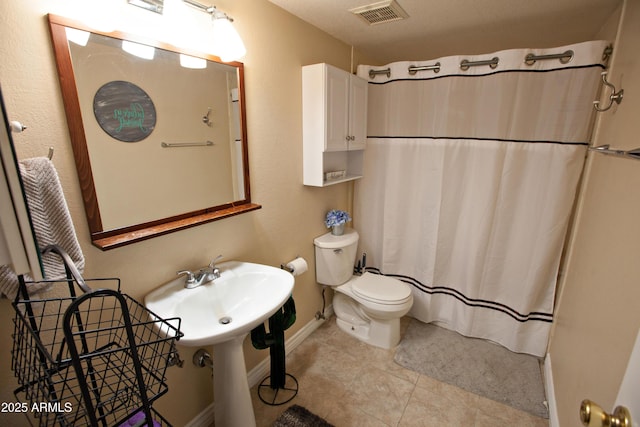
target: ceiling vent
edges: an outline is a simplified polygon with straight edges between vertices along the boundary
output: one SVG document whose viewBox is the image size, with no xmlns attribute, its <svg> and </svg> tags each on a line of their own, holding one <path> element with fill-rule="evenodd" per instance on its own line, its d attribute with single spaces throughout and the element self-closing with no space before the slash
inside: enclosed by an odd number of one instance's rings
<svg viewBox="0 0 640 427">
<path fill-rule="evenodd" d="M 373 25 L 400 20 L 408 18 L 408 15 L 395 0 L 386 0 L 348 10 L 359 16 L 369 24 Z"/>
</svg>

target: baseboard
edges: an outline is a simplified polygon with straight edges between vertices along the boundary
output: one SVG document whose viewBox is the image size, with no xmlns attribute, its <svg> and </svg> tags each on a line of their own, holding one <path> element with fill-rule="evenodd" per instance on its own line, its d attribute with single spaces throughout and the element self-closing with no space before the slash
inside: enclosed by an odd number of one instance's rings
<svg viewBox="0 0 640 427">
<path fill-rule="evenodd" d="M 214 425 L 215 419 L 214 405 L 213 402 L 209 405 L 200 413 L 188 423 L 184 427 L 209 427 Z"/>
<path fill-rule="evenodd" d="M 552 364 L 551 357 L 550 353 L 547 353 L 544 363 L 544 382 L 547 401 L 548 405 L 549 415 L 549 427 L 560 427 L 557 410 L 554 387 L 552 371 Z"/>
<path fill-rule="evenodd" d="M 317 320 L 313 319 L 305 325 L 285 342 L 285 349 L 287 355 L 292 351 L 310 335 L 314 331 L 324 323 L 324 319 Z M 215 419 L 214 404 L 213 402 L 188 423 L 185 427 L 208 427 L 213 425 Z M 247 376 L 249 387 L 253 387 L 264 379 L 268 375 L 270 368 L 270 359 L 267 357 L 249 372 Z M 328 318 L 334 313 L 331 305 L 325 311 L 325 317 Z"/>
</svg>

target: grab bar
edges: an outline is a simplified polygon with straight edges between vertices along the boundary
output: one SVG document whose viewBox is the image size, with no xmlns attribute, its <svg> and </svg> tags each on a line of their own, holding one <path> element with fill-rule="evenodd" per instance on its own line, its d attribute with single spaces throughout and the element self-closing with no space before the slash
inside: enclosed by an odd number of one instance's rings
<svg viewBox="0 0 640 427">
<path fill-rule="evenodd" d="M 438 73 L 440 70 L 440 66 L 441 66 L 440 62 L 436 62 L 438 63 L 432 65 L 418 66 L 413 66 L 413 65 L 408 67 L 408 71 L 410 75 L 415 75 L 417 72 L 422 71 L 427 71 L 431 70 L 435 72 L 433 73 Z"/>
<path fill-rule="evenodd" d="M 536 55 L 532 53 L 526 55 L 524 60 L 525 64 L 529 65 L 533 65 L 536 61 L 543 60 L 548 60 L 559 59 L 562 64 L 566 64 L 572 60 L 574 55 L 574 50 L 568 50 L 562 53 L 542 55 Z"/>
<path fill-rule="evenodd" d="M 175 143 L 170 143 L 162 142 L 161 145 L 164 148 L 190 147 L 203 146 L 213 146 L 214 142 L 210 141 L 207 141 L 203 142 L 197 142 Z"/>
<path fill-rule="evenodd" d="M 470 67 L 474 66 L 478 66 L 489 65 L 491 69 L 495 69 L 498 65 L 499 61 L 499 57 L 495 57 L 490 60 L 474 61 L 469 61 L 465 59 L 463 59 L 460 63 L 460 68 L 464 71 L 468 70 Z"/>
</svg>

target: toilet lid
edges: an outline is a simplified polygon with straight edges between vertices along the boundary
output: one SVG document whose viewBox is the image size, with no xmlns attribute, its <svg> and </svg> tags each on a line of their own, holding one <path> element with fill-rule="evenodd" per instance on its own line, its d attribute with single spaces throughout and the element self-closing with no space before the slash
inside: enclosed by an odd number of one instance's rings
<svg viewBox="0 0 640 427">
<path fill-rule="evenodd" d="M 384 304 L 388 304 L 397 303 L 405 300 L 411 296 L 411 288 L 405 283 L 393 278 L 382 275 L 366 272 L 352 284 L 352 289 L 355 294 L 363 298 Z"/>
</svg>

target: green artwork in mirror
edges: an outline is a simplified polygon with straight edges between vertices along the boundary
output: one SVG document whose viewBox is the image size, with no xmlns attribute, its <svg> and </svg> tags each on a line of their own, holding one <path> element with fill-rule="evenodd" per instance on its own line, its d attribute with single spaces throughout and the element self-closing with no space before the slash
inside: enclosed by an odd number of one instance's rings
<svg viewBox="0 0 640 427">
<path fill-rule="evenodd" d="M 112 137 L 120 141 L 129 142 L 138 142 L 150 135 L 156 125 L 156 111 L 152 100 L 144 90 L 135 84 L 124 81 L 112 81 L 100 87 L 94 97 L 93 108 L 96 119 L 103 130 Z"/>
</svg>

